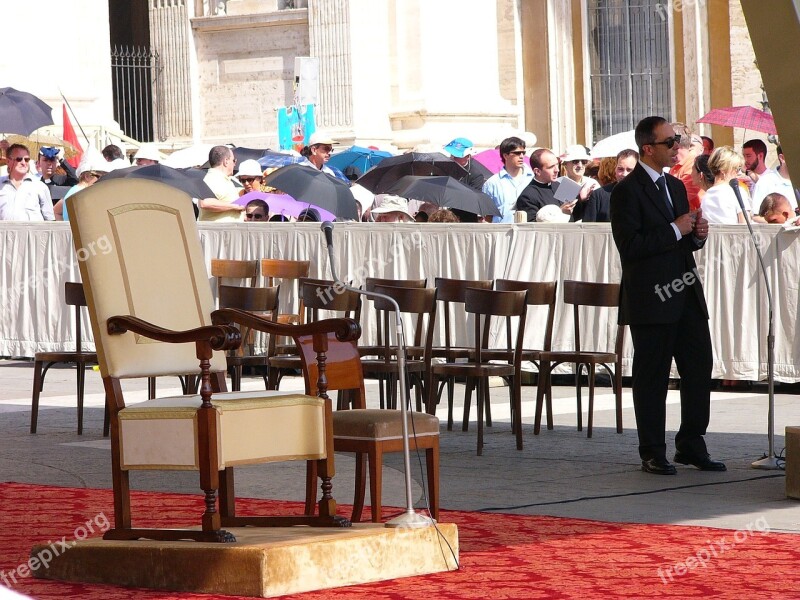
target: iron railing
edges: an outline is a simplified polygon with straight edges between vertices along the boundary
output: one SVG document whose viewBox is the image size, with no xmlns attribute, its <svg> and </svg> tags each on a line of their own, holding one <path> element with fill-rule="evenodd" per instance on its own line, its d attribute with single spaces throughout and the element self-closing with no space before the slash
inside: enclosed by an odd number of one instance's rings
<svg viewBox="0 0 800 600">
<path fill-rule="evenodd" d="M 672 109 L 668 11 L 663 10 L 664 0 L 588 0 L 588 36 L 590 67 L 592 130 L 594 141 L 632 129 L 641 118 L 650 115 L 661 115 L 670 120 Z"/>
<path fill-rule="evenodd" d="M 112 81 L 114 116 L 123 131 L 129 136 L 142 142 L 154 142 L 154 120 L 153 107 L 159 96 L 158 83 L 159 59 L 158 54 L 146 47 L 113 46 L 111 53 Z"/>
</svg>

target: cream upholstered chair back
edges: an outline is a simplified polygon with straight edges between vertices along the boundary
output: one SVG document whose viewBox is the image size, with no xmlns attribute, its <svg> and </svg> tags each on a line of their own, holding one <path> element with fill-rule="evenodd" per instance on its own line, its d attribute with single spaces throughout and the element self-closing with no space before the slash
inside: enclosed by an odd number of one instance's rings
<svg viewBox="0 0 800 600">
<path fill-rule="evenodd" d="M 172 330 L 186 330 L 212 324 L 210 315 L 214 307 L 209 277 L 204 262 L 191 201 L 185 193 L 155 181 L 128 178 L 100 182 L 67 199 L 75 247 L 86 294 L 102 377 L 123 378 L 200 373 L 195 344 L 166 344 L 129 332 L 119 335 L 108 335 L 106 323 L 111 316 L 129 315 Z M 217 351 L 212 358 L 211 371 L 225 371 L 226 363 L 224 353 Z"/>
</svg>

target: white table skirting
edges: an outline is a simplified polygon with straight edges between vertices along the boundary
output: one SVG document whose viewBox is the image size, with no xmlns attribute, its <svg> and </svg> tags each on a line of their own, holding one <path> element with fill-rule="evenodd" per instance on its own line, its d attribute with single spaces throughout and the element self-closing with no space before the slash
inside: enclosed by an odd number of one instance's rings
<svg viewBox="0 0 800 600">
<path fill-rule="evenodd" d="M 437 276 L 473 279 L 513 279 L 561 282 L 568 279 L 617 283 L 622 272 L 608 224 L 447 225 L 443 224 L 336 224 L 333 243 L 340 276 L 360 286 L 365 277 L 427 278 L 429 287 Z M 0 278 L 4 313 L 0 323 L 0 357 L 31 357 L 37 352 L 74 349 L 74 310 L 64 304 L 64 281 L 81 281 L 68 223 L 0 223 L 3 251 Z M 695 253 L 709 306 L 715 378 L 760 380 L 766 377 L 767 298 L 752 242 L 745 226 L 713 226 L 705 249 Z M 311 260 L 311 277 L 330 278 L 326 248 L 318 224 L 199 224 L 200 236 L 207 263 L 213 258 L 250 259 L 270 258 Z M 783 231 L 774 226 L 756 226 L 756 234 L 765 259 L 775 301 L 775 371 L 777 381 L 800 382 L 796 335 L 800 274 L 800 233 Z M 613 348 L 617 310 L 591 310 L 581 316 L 584 347 Z M 553 343 L 554 350 L 573 348 L 572 308 L 564 305 L 559 288 Z M 546 311 L 537 308 L 529 311 L 525 346 L 541 347 Z M 453 314 L 458 344 L 469 343 L 473 324 L 462 312 Z M 375 322 L 370 303 L 366 303 L 361 320 L 365 343 L 374 342 Z M 630 373 L 632 350 L 628 334 L 625 352 L 625 375 Z M 86 317 L 82 329 L 88 347 L 93 347 L 91 330 Z M 436 342 L 441 341 L 443 319 L 438 315 Z M 282 302 L 295 305 L 296 300 L 284 292 Z M 147 231 L 142 233 L 142 244 L 148 243 Z M 100 244 L 91 251 L 103 252 Z"/>
</svg>

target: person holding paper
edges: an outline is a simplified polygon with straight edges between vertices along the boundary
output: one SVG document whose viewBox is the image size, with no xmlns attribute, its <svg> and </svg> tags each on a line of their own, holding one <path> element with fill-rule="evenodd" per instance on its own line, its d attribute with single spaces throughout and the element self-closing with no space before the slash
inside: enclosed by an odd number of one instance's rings
<svg viewBox="0 0 800 600">
<path fill-rule="evenodd" d="M 563 183 L 558 182 L 559 160 L 551 150 L 544 148 L 535 150 L 529 159 L 533 172 L 533 178 L 517 199 L 517 210 L 526 212 L 528 222 L 536 221 L 539 210 L 548 205 L 556 205 L 567 215 L 571 214 L 577 198 L 585 200 L 592 190 L 588 186 L 582 187 L 566 177 Z"/>
</svg>

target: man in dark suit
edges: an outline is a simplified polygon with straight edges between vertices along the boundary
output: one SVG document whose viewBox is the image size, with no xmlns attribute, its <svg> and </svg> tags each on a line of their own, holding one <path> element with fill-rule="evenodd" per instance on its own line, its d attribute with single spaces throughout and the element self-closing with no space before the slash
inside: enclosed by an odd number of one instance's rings
<svg viewBox="0 0 800 600">
<path fill-rule="evenodd" d="M 611 195 L 611 221 L 613 236 L 622 262 L 622 277 L 619 322 L 630 326 L 634 348 L 633 371 L 633 396 L 643 471 L 650 473 L 670 475 L 677 471 L 666 458 L 665 430 L 667 393 L 671 364 L 674 357 L 681 380 L 681 424 L 675 440 L 675 462 L 693 465 L 702 470 L 725 471 L 725 465 L 710 458 L 703 438 L 709 421 L 712 357 L 707 308 L 693 253 L 705 244 L 709 226 L 700 211 L 690 213 L 686 190 L 681 181 L 662 172 L 676 163 L 679 138 L 668 121 L 660 117 L 647 117 L 636 126 L 635 134 L 641 161 L 627 178 L 617 184 Z"/>
</svg>

